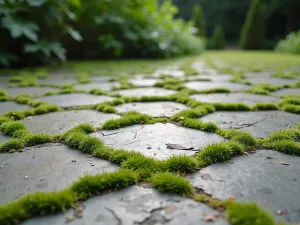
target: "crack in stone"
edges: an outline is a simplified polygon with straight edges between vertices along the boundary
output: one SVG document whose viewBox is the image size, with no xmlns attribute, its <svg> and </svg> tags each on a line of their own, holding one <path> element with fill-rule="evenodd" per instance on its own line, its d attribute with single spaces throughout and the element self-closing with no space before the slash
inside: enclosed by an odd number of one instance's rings
<svg viewBox="0 0 300 225">
<path fill-rule="evenodd" d="M 157 223 L 158 222 L 162 224 L 164 224 L 171 220 L 167 220 L 164 216 L 160 214 L 160 211 L 164 209 L 164 207 L 160 207 L 153 209 L 148 213 L 152 213 L 151 214 L 150 216 L 145 218 L 143 221 L 139 222 L 135 222 L 135 224 L 140 225 L 153 225 Z M 147 212 L 144 210 L 143 210 L 143 211 Z"/>
<path fill-rule="evenodd" d="M 111 211 L 111 213 L 117 221 L 118 223 L 116 224 L 121 225 L 122 223 L 122 219 L 118 217 L 116 213 L 114 212 L 115 211 L 105 206 L 105 209 L 109 211 L 110 213 Z"/>
<path fill-rule="evenodd" d="M 143 129 L 145 126 L 142 126 L 141 128 L 135 131 L 135 134 L 134 139 L 136 139 L 138 131 Z"/>
<path fill-rule="evenodd" d="M 257 121 L 253 123 L 244 123 L 242 124 L 238 127 L 231 127 L 231 126 L 228 128 L 233 129 L 241 129 L 246 127 L 250 127 L 255 125 L 259 123 L 260 122 L 264 121 L 266 118 L 262 118 L 264 119 Z"/>
</svg>

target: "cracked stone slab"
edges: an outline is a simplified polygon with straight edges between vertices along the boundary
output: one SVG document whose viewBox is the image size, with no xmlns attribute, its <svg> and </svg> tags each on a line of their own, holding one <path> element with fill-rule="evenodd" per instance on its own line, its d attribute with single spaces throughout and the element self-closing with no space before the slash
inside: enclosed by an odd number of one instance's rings
<svg viewBox="0 0 300 225">
<path fill-rule="evenodd" d="M 227 221 L 221 218 L 214 222 L 206 222 L 202 219 L 205 215 L 218 214 L 218 212 L 201 203 L 196 202 L 192 200 L 178 196 L 159 193 L 151 189 L 137 186 L 132 186 L 132 187 L 119 191 L 90 199 L 83 203 L 85 207 L 82 218 L 79 218 L 72 221 L 72 225 L 80 225 L 84 224 L 93 225 L 121 225 L 135 225 L 139 224 L 144 225 L 192 225 L 196 224 L 203 225 L 213 224 L 214 225 L 230 225 Z M 21 225 L 39 225 L 37 224 L 49 225 L 64 224 L 66 220 L 66 217 L 73 215 L 73 210 L 68 210 L 65 214 L 61 214 L 31 219 Z"/>
<path fill-rule="evenodd" d="M 272 102 L 277 103 L 280 99 L 278 98 L 265 95 L 260 95 L 244 93 L 213 93 L 211 94 L 200 94 L 192 95 L 191 97 L 196 100 L 201 102 L 216 103 L 244 103 L 251 106 L 257 104 L 255 103 L 268 102 Z"/>
<path fill-rule="evenodd" d="M 165 89 L 161 88 L 147 87 L 149 88 L 140 88 L 130 89 L 120 90 L 112 92 L 113 93 L 121 94 L 123 96 L 134 97 L 151 96 L 166 96 L 171 95 L 176 93 L 176 91 L 170 90 Z"/>
<path fill-rule="evenodd" d="M 14 110 L 19 111 L 23 111 L 31 108 L 29 106 L 24 104 L 20 104 L 13 102 L 8 101 L 6 102 L 0 102 L 0 114 L 4 114 L 10 111 Z"/>
<path fill-rule="evenodd" d="M 121 117 L 115 114 L 105 113 L 95 111 L 91 110 L 74 110 L 72 111 L 56 112 L 39 115 L 35 116 L 25 119 L 21 120 L 29 131 L 37 133 L 58 134 L 62 133 L 68 130 L 77 125 L 85 123 L 90 124 L 95 127 L 99 127 L 105 122 L 111 119 L 116 119 Z"/>
<path fill-rule="evenodd" d="M 156 83 L 161 81 L 160 79 L 144 78 L 132 78 L 134 79 L 130 79 L 129 82 L 134 85 L 141 87 L 152 86 Z"/>
<path fill-rule="evenodd" d="M 140 103 L 133 103 L 123 104 L 115 107 L 117 111 L 122 113 L 124 112 L 131 111 L 135 111 L 155 117 L 171 117 L 182 110 L 185 110 L 190 108 L 182 104 L 173 102 L 142 102 Z"/>
<path fill-rule="evenodd" d="M 259 150 L 255 154 L 247 156 L 242 156 L 234 158 L 231 163 L 213 164 L 190 176 L 189 177 L 193 186 L 203 189 L 206 193 L 214 196 L 219 199 L 225 199 L 234 196 L 237 201 L 257 202 L 273 213 L 276 219 L 291 222 L 300 222 L 300 194 L 299 190 L 300 184 L 300 157 L 288 155 L 273 151 Z M 277 215 L 277 210 L 286 210 L 287 214 L 281 215 Z M 286 162 L 290 164 L 287 166 L 280 164 L 280 162 Z"/>
<path fill-rule="evenodd" d="M 234 83 L 222 82 L 207 82 L 195 81 L 191 81 L 184 84 L 188 88 L 196 90 L 207 90 L 217 88 L 227 88 L 233 91 L 236 91 L 249 89 L 249 86 L 247 85 Z"/>
<path fill-rule="evenodd" d="M 66 146 L 59 144 L 48 144 L 41 147 L 33 147 L 21 153 L 5 154 L 1 154 L 0 161 L 1 169 L 0 192 L 0 204 L 10 201 L 30 192 L 45 192 L 61 190 L 66 188 L 85 174 L 94 174 L 101 173 L 105 171 L 110 172 L 115 171 L 118 167 L 106 161 L 82 154 L 78 151 L 70 149 Z"/>
<path fill-rule="evenodd" d="M 254 84 L 268 84 L 279 85 L 281 86 L 285 84 L 290 84 L 292 85 L 296 83 L 296 80 L 290 79 L 283 79 L 270 77 L 270 78 L 259 77 L 257 77 L 252 78 L 247 78 L 246 81 L 249 81 Z"/>
<path fill-rule="evenodd" d="M 49 92 L 57 92 L 60 90 L 56 88 L 44 87 L 16 87 L 14 88 L 7 88 L 6 90 L 8 94 L 8 95 L 12 96 L 16 96 L 22 94 L 39 95 L 43 95 Z"/>
<path fill-rule="evenodd" d="M 113 87 L 118 87 L 121 85 L 117 82 L 101 82 L 96 83 L 80 84 L 73 87 L 77 90 L 80 90 L 89 91 L 93 89 L 100 89 L 105 91 L 109 91 L 113 89 Z"/>
<path fill-rule="evenodd" d="M 190 156 L 194 155 L 196 151 L 212 143 L 222 142 L 224 139 L 216 134 L 214 134 L 183 127 L 179 127 L 173 124 L 167 123 L 166 124 L 158 123 L 157 124 L 137 125 L 111 131 L 103 131 L 91 134 L 91 135 L 100 139 L 104 142 L 104 144 L 112 147 L 129 151 L 135 151 L 140 152 L 146 156 L 155 158 L 159 160 L 163 160 L 175 155 L 186 155 Z M 189 148 L 193 147 L 196 150 L 184 150 L 168 149 L 166 145 L 167 143 L 177 144 Z"/>
<path fill-rule="evenodd" d="M 35 100 L 41 101 L 45 101 L 52 104 L 55 104 L 63 108 L 92 105 L 100 103 L 106 101 L 110 101 L 114 99 L 114 98 L 107 96 L 94 95 L 82 93 L 74 93 L 70 94 L 66 94 L 56 95 L 46 96 L 39 98 Z"/>
<path fill-rule="evenodd" d="M 274 94 L 276 96 L 281 96 L 296 95 L 300 95 L 300 88 L 287 88 L 289 89 L 284 89 L 277 91 L 276 91 L 271 94 Z"/>
<path fill-rule="evenodd" d="M 300 115 L 279 111 L 260 111 L 250 112 L 246 111 L 244 112 L 216 112 L 205 116 L 198 120 L 205 122 L 213 122 L 217 124 L 220 128 L 225 129 L 238 129 L 243 131 L 252 133 L 255 137 L 260 138 L 264 138 L 268 136 L 273 132 L 284 129 L 295 127 L 299 123 L 300 119 Z"/>
</svg>

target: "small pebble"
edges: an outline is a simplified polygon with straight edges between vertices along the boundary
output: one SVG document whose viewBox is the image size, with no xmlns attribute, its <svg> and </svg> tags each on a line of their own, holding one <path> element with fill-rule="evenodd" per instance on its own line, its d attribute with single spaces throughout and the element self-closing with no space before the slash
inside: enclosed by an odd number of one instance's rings
<svg viewBox="0 0 300 225">
<path fill-rule="evenodd" d="M 3 166 L 0 166 L 0 168 L 3 168 Z"/>
<path fill-rule="evenodd" d="M 29 178 L 27 177 L 29 176 L 24 176 L 25 179 Z"/>
</svg>

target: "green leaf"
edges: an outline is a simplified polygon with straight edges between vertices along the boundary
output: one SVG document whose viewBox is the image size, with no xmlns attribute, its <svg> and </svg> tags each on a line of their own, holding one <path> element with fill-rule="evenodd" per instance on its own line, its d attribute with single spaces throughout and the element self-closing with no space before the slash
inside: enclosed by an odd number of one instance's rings
<svg viewBox="0 0 300 225">
<path fill-rule="evenodd" d="M 38 39 L 37 31 L 39 30 L 39 27 L 34 23 L 20 19 L 16 19 L 12 17 L 8 16 L 2 19 L 2 26 L 9 30 L 13 39 L 15 39 L 19 37 L 24 36 L 33 41 L 37 41 Z"/>
<path fill-rule="evenodd" d="M 77 31 L 71 28 L 67 28 L 67 31 L 74 40 L 78 41 L 82 41 L 82 37 L 80 33 Z"/>
<path fill-rule="evenodd" d="M 79 0 L 68 0 L 68 3 L 74 6 L 79 7 L 81 6 L 81 1 Z"/>
<path fill-rule="evenodd" d="M 42 6 L 47 0 L 27 0 L 27 3 L 30 5 L 28 6 L 37 7 Z"/>
<path fill-rule="evenodd" d="M 61 60 L 65 60 L 66 59 L 65 55 L 66 51 L 61 45 L 60 43 L 56 42 L 49 42 L 43 40 L 33 44 L 26 44 L 24 47 L 24 51 L 27 53 L 35 53 L 39 52 L 43 53 L 46 57 L 46 58 L 50 58 L 51 57 L 51 53 Z"/>
</svg>

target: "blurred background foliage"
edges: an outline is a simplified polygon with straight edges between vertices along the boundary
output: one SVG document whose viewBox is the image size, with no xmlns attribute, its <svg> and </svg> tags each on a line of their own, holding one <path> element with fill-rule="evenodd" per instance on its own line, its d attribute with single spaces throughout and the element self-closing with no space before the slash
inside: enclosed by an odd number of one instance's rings
<svg viewBox="0 0 300 225">
<path fill-rule="evenodd" d="M 116 58 L 155 58 L 168 57 L 202 52 L 204 48 L 204 42 L 195 35 L 196 31 L 191 22 L 186 22 L 182 19 L 173 19 L 178 9 L 169 1 L 164 1 L 161 5 L 155 0 L 0 0 L 0 66 L 7 66 L 18 67 L 54 63 L 67 59 Z"/>
<path fill-rule="evenodd" d="M 237 48 L 239 43 L 241 48 L 248 49 L 275 49 L 279 51 L 294 53 L 299 53 L 300 36 L 298 31 L 300 27 L 300 0 L 294 0 L 156 0 L 0 0 L 0 67 L 18 67 L 55 64 L 66 60 L 129 58 L 164 58 L 188 54 L 201 53 L 205 48 L 222 50 L 226 47 Z"/>
</svg>

